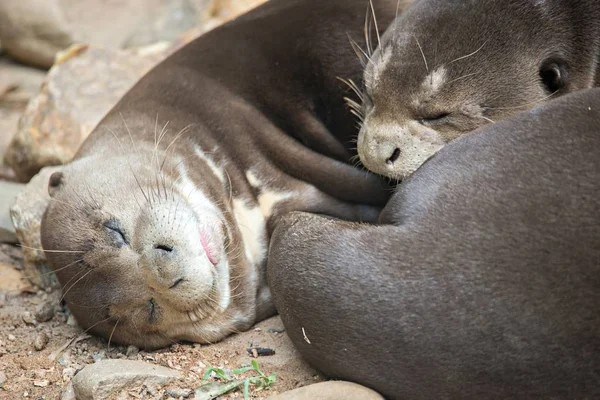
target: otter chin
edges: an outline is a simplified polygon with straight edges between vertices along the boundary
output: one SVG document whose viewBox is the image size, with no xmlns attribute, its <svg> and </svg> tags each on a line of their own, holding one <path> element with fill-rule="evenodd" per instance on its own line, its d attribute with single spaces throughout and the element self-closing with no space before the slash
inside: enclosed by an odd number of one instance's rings
<svg viewBox="0 0 600 400">
<path fill-rule="evenodd" d="M 512 0 L 502 1 L 488 0 L 476 1 L 418 0 L 408 7 L 387 29 L 374 53 L 365 59 L 364 87 L 360 112 L 363 124 L 358 137 L 358 154 L 363 165 L 373 172 L 400 180 L 404 179 L 449 142 L 486 124 L 496 122 L 567 93 L 595 86 L 598 82 L 597 60 L 600 53 L 600 3 L 594 0 L 585 0 L 574 3 L 557 0 L 533 1 Z"/>
<path fill-rule="evenodd" d="M 49 190 L 52 200 L 44 216 L 42 241 L 45 249 L 64 249 L 46 252 L 63 287 L 64 297 L 76 319 L 83 328 L 119 343 L 126 343 L 145 348 L 161 347 L 179 339 L 205 343 L 216 341 L 235 330 L 247 329 L 254 318 L 231 318 L 242 309 L 234 302 L 230 282 L 230 268 L 235 269 L 235 250 L 230 244 L 234 235 L 224 210 L 216 206 L 217 201 L 204 191 L 199 189 L 186 178 L 183 165 L 172 160 L 164 165 L 160 164 L 164 156 L 142 151 L 143 156 L 87 157 L 68 165 L 63 171 L 54 173 L 50 179 Z M 204 181 L 208 188 L 219 181 L 205 164 Z"/>
</svg>

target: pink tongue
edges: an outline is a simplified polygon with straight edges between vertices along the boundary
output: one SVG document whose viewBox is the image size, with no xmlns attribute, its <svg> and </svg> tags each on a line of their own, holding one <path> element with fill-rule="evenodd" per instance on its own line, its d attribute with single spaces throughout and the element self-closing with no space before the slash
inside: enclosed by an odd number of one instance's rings
<svg viewBox="0 0 600 400">
<path fill-rule="evenodd" d="M 217 265 L 217 261 L 212 252 L 210 248 L 208 240 L 204 231 L 201 230 L 200 233 L 201 239 L 201 243 L 209 260 L 213 265 Z"/>
</svg>

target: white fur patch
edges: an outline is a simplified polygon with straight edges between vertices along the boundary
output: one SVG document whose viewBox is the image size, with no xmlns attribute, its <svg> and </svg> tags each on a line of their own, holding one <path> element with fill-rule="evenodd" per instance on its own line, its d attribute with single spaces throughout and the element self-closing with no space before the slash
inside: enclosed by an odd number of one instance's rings
<svg viewBox="0 0 600 400">
<path fill-rule="evenodd" d="M 249 170 L 246 173 L 246 177 L 248 181 L 253 188 L 260 188 L 260 187 L 262 183 L 253 171 Z"/>
<path fill-rule="evenodd" d="M 369 87 L 374 88 L 378 84 L 380 80 L 382 75 L 388 67 L 388 65 L 392 58 L 392 46 L 388 46 L 383 48 L 383 50 L 379 49 L 375 51 L 380 53 L 378 57 L 376 53 L 372 58 L 376 60 L 376 62 L 372 64 L 371 73 L 369 74 L 365 74 L 365 81 Z"/>
<path fill-rule="evenodd" d="M 429 95 L 432 95 L 438 92 L 445 83 L 446 81 L 446 70 L 442 65 L 426 76 L 421 85 L 423 90 Z"/>
<path fill-rule="evenodd" d="M 179 163 L 179 169 L 180 177 L 175 186 L 181 196 L 185 199 L 196 215 L 199 221 L 216 219 L 220 215 L 219 211 L 216 207 L 201 190 L 199 190 L 193 181 L 189 178 L 184 163 Z M 229 274 L 229 264 L 226 256 L 222 253 L 221 261 L 216 265 L 217 271 L 217 284 L 218 292 L 220 296 L 219 301 L 219 305 L 223 311 L 230 305 L 231 299 L 231 290 L 229 284 L 230 277 Z"/>
<path fill-rule="evenodd" d="M 196 214 L 200 216 L 208 211 L 212 212 L 218 215 L 218 211 L 215 206 L 202 191 L 198 189 L 196 185 L 188 176 L 184 163 L 179 162 L 179 169 L 180 177 L 176 184 L 176 187 L 181 196 L 185 198 Z"/>
<path fill-rule="evenodd" d="M 266 225 L 265 217 L 261 211 L 260 207 L 249 208 L 243 199 L 233 199 L 233 211 L 238 225 L 241 232 L 246 255 L 249 261 L 256 265 L 260 264 L 265 260 L 267 248 Z"/>
<path fill-rule="evenodd" d="M 262 189 L 262 190 L 257 199 L 259 204 L 259 207 L 264 217 L 267 218 L 271 216 L 274 206 L 278 203 L 292 197 L 293 193 L 289 192 L 272 190 L 268 190 L 258 176 L 253 171 L 249 170 L 246 173 L 246 177 L 251 186 L 257 189 Z"/>
<path fill-rule="evenodd" d="M 206 156 L 208 155 L 197 145 L 194 146 L 194 151 L 197 156 L 207 163 L 207 164 L 215 174 L 222 183 L 226 182 L 225 181 L 225 176 L 222 168 L 220 168 L 210 157 Z"/>
</svg>

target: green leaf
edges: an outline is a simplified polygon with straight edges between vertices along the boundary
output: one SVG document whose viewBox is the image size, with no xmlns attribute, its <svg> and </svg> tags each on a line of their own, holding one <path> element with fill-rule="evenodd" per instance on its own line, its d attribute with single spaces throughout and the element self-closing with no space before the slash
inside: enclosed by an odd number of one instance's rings
<svg viewBox="0 0 600 400">
<path fill-rule="evenodd" d="M 244 400 L 248 400 L 249 398 L 249 390 L 250 380 L 248 379 L 247 378 L 244 382 L 244 388 L 243 390 Z"/>
<path fill-rule="evenodd" d="M 214 399 L 231 391 L 236 389 L 245 384 L 245 380 L 232 380 L 234 381 L 222 382 L 212 382 L 202 386 L 196 389 L 195 394 L 195 400 L 210 400 Z"/>
<path fill-rule="evenodd" d="M 245 373 L 254 369 L 253 368 L 252 366 L 247 366 L 238 369 L 232 370 L 232 374 L 237 375 Z"/>
</svg>

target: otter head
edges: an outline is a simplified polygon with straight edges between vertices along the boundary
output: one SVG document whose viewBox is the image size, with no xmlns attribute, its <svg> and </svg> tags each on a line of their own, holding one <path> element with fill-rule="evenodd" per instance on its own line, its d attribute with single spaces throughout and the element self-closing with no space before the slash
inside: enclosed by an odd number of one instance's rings
<svg viewBox="0 0 600 400">
<path fill-rule="evenodd" d="M 183 161 L 172 158 L 162 165 L 153 161 L 164 157 L 151 151 L 139 151 L 120 156 L 107 153 L 80 158 L 51 176 L 49 183 L 50 203 L 42 222 L 42 241 L 49 263 L 61 283 L 64 298 L 81 327 L 116 342 L 146 348 L 162 347 L 178 340 L 209 342 L 218 340 L 235 330 L 248 328 L 253 321 L 232 318 L 248 305 L 241 303 L 249 299 L 235 292 L 229 279 L 240 279 L 235 263 L 227 250 L 231 241 L 237 240 L 231 222 L 220 207 L 228 196 L 221 195 L 220 183 L 208 166 L 199 160 L 194 165 L 194 176 L 186 172 Z"/>
<path fill-rule="evenodd" d="M 365 85 L 362 107 L 363 124 L 358 137 L 358 153 L 364 166 L 374 172 L 396 179 L 404 179 L 447 143 L 483 125 L 503 119 L 563 93 L 591 86 L 593 82 L 594 49 L 580 42 L 567 16 L 573 11 L 562 12 L 567 6 L 548 1 L 518 0 L 481 0 L 473 1 L 421 0 L 411 5 L 385 32 L 377 49 L 367 61 L 364 77 Z"/>
</svg>

